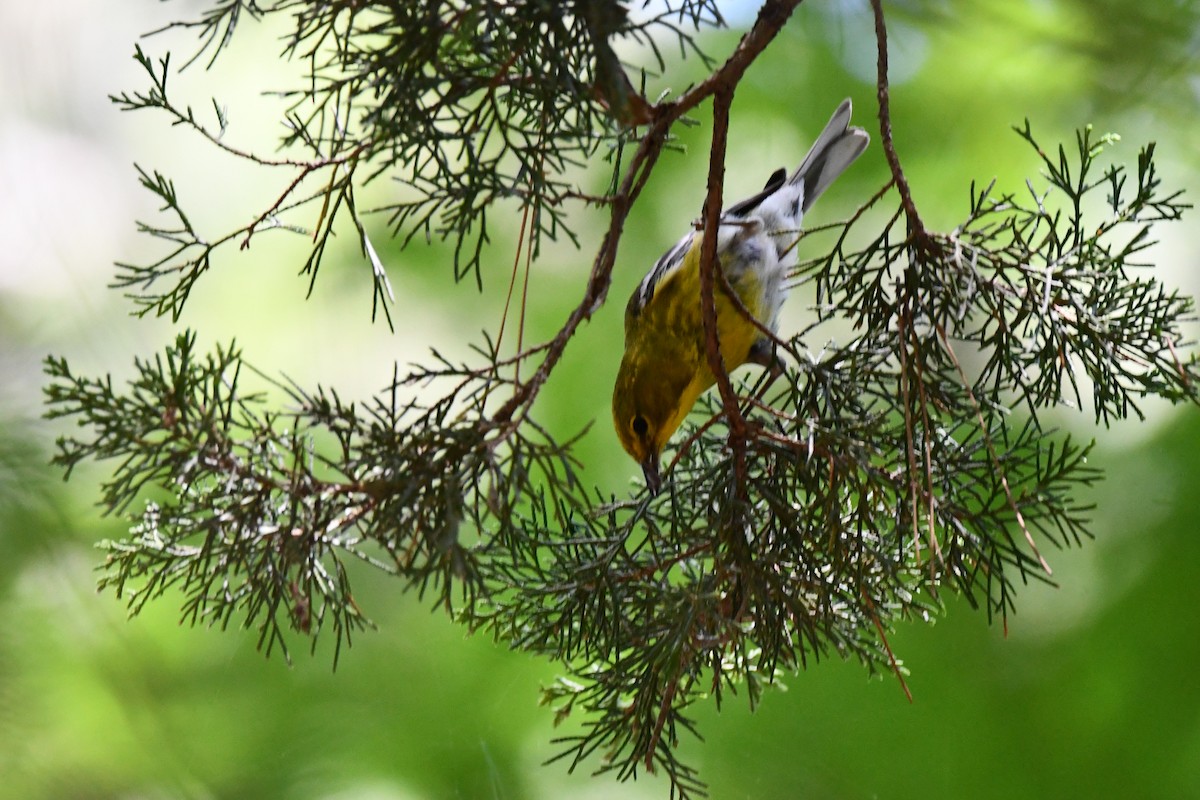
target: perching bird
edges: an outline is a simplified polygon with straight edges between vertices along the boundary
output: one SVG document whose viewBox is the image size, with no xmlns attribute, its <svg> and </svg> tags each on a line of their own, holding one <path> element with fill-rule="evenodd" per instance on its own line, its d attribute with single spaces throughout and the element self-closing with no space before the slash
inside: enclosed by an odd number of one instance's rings
<svg viewBox="0 0 1200 800">
<path fill-rule="evenodd" d="M 716 381 L 707 359 L 702 319 L 699 265 L 703 230 L 692 230 L 656 262 L 631 297 L 625 314 L 625 349 L 614 389 L 613 414 L 616 431 L 624 449 L 642 466 L 648 487 L 656 493 L 660 485 L 659 461 L 661 451 L 700 395 Z M 849 99 L 842 102 L 795 172 L 788 178 L 784 169 L 776 170 L 762 191 L 723 211 L 717 239 L 717 256 L 726 280 L 747 311 L 773 332 L 777 329 L 778 315 L 787 292 L 786 276 L 798 262 L 795 245 L 803 216 L 820 195 L 865 150 L 870 138 L 863 129 L 849 126 L 853 106 Z M 730 371 L 746 362 L 772 364 L 774 346 L 735 305 L 717 280 L 714 295 L 718 335 L 724 367 Z"/>
</svg>

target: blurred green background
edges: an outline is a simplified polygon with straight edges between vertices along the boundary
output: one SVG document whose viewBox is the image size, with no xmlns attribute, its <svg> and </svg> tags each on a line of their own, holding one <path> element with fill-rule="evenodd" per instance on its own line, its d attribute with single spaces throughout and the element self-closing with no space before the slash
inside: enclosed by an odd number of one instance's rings
<svg viewBox="0 0 1200 800">
<path fill-rule="evenodd" d="M 130 57 L 136 37 L 204 4 L 62 0 L 53 4 L 4 3 L 0 13 L 0 798 L 659 798 L 668 786 L 653 777 L 624 785 L 539 764 L 553 753 L 551 713 L 536 705 L 538 686 L 557 674 L 552 666 L 464 634 L 384 575 L 360 574 L 357 598 L 380 628 L 358 637 L 332 673 L 329 648 L 295 652 L 295 666 L 256 653 L 254 631 L 182 628 L 170 597 L 129 621 L 120 600 L 94 592 L 97 540 L 123 535 L 125 524 L 97 516 L 99 470 L 81 470 L 68 485 L 47 464 L 59 427 L 41 420 L 41 358 L 64 354 L 80 372 L 128 376 L 133 354 L 152 354 L 174 337 L 168 322 L 131 319 L 129 303 L 107 288 L 113 263 L 157 252 L 134 234 L 133 220 L 153 217 L 153 202 L 137 188 L 131 161 L 169 172 L 202 229 L 221 234 L 276 198 L 285 177 L 248 171 L 152 114 L 118 115 L 105 95 L 145 85 Z M 1200 543 L 1193 509 L 1200 480 L 1200 412 L 1150 404 L 1146 422 L 1093 433 L 1088 419 L 1063 413 L 1062 424 L 1101 441 L 1093 460 L 1109 477 L 1094 494 L 1096 542 L 1068 552 L 1047 551 L 1060 587 L 1029 586 L 1007 633 L 958 601 L 934 625 L 904 624 L 890 640 L 911 671 L 912 705 L 892 679 L 869 680 L 859 665 L 825 661 L 791 677 L 751 715 L 740 698 L 697 710 L 705 740 L 684 745 L 716 798 L 1200 797 Z M 897 144 L 927 221 L 947 228 L 965 213 L 968 181 L 998 177 L 1002 188 L 1018 190 L 1037 162 L 1008 127 L 1028 116 L 1045 144 L 1069 140 L 1082 123 L 1123 134 L 1111 157 L 1133 164 L 1140 143 L 1157 139 L 1163 179 L 1197 197 L 1200 178 L 1200 3 L 1193 1 L 913 0 L 892 4 L 893 108 Z M 430 346 L 464 355 L 476 329 L 498 323 L 517 227 L 493 214 L 495 240 L 483 294 L 448 281 L 444 246 L 384 250 L 396 289 L 397 334 L 371 322 L 369 273 L 348 236 L 305 302 L 306 281 L 294 275 L 302 243 L 264 234 L 201 281 L 183 319 L 209 344 L 237 337 L 252 362 L 311 386 L 318 381 L 363 398 L 388 383 L 393 363 L 421 359 Z M 872 128 L 874 51 L 866 2 L 808 2 L 739 89 L 734 108 L 728 195 L 750 193 L 776 165 L 793 165 L 841 97 L 854 96 L 860 123 Z M 622 302 L 648 265 L 700 209 L 707 130 L 703 124 L 683 134 L 689 151 L 662 160 L 623 243 L 611 301 L 582 332 L 538 403 L 543 421 L 564 436 L 596 419 L 581 448 L 589 482 L 621 492 L 634 472 L 609 432 L 607 402 L 620 347 Z M 275 32 L 248 24 L 243 37 L 211 74 L 194 66 L 174 86 L 200 110 L 214 94 L 229 107 L 231 143 L 270 149 L 279 105 L 258 91 L 292 84 Z M 580 212 L 583 252 L 552 244 L 535 267 L 529 337 L 550 333 L 579 294 L 604 216 Z M 1153 257 L 1166 284 L 1200 292 L 1195 218 L 1162 230 Z M 819 203 L 814 218 L 836 220 L 886 179 L 877 145 Z M 143 43 L 152 55 L 190 53 L 192 41 L 168 34 Z M 689 62 L 650 83 L 680 90 L 702 73 Z M 706 38 L 709 53 L 723 58 L 736 35 L 720 32 Z M 729 21 L 738 28 L 751 18 L 734 8 Z"/>
</svg>

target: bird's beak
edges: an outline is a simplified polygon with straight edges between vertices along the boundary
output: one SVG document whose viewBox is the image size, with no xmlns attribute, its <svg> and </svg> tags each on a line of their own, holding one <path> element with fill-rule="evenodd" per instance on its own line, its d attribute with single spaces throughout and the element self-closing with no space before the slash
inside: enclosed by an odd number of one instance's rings
<svg viewBox="0 0 1200 800">
<path fill-rule="evenodd" d="M 662 481 L 659 469 L 659 454 L 656 452 L 651 452 L 642 460 L 641 464 L 647 485 L 652 495 L 656 495 L 660 490 Z"/>
</svg>

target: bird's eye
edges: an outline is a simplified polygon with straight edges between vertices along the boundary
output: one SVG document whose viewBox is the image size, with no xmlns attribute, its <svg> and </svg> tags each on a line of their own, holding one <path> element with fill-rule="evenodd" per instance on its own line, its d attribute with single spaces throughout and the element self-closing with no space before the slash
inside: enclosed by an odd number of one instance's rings
<svg viewBox="0 0 1200 800">
<path fill-rule="evenodd" d="M 631 422 L 631 427 L 634 433 L 638 436 L 643 436 L 647 433 L 649 426 L 647 421 L 642 415 L 636 415 Z"/>
</svg>

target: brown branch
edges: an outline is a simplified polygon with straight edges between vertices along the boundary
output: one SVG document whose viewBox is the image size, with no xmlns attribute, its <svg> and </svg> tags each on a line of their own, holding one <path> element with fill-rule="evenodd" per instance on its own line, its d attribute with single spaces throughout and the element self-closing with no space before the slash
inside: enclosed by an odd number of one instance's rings
<svg viewBox="0 0 1200 800">
<path fill-rule="evenodd" d="M 904 209 L 913 241 L 919 248 L 923 246 L 928 237 L 925 227 L 912 197 L 911 191 L 894 146 L 890 110 L 888 72 L 887 32 L 882 7 L 882 0 L 871 0 L 874 16 L 877 45 L 877 96 L 880 125 L 881 143 Z"/>
<path fill-rule="evenodd" d="M 521 250 L 524 246 L 525 238 L 529 225 L 529 218 L 530 206 L 528 202 L 522 204 L 522 215 L 519 227 L 519 233 L 510 280 L 507 290 L 500 324 L 495 343 L 495 348 L 498 354 L 503 339 L 511 303 L 519 270 Z M 520 352 L 522 348 L 518 344 L 517 351 Z M 519 369 L 519 360 L 516 365 Z"/>
<path fill-rule="evenodd" d="M 709 368 L 713 374 L 729 424 L 736 476 L 740 486 L 745 470 L 745 443 L 746 427 L 720 351 L 720 334 L 718 330 L 715 302 L 715 274 L 719 267 L 717 244 L 723 200 L 723 182 L 730 108 L 733 96 L 733 85 L 718 88 L 713 99 L 713 131 L 708 174 L 708 189 L 703 212 L 703 228 L 699 269 L 701 316 L 705 338 L 705 353 Z"/>
<path fill-rule="evenodd" d="M 924 364 L 917 346 L 912 353 L 918 357 L 914 365 L 907 364 L 908 338 L 913 333 L 912 288 L 906 279 L 903 301 L 898 316 L 898 348 L 901 371 L 900 382 L 903 399 L 908 473 L 915 554 L 920 559 L 919 500 L 923 494 L 928 504 L 928 535 L 933 555 L 940 560 L 941 552 L 936 536 L 935 514 L 936 496 L 933 485 L 929 433 L 928 401 L 922 376 Z M 935 251 L 934 243 L 920 216 L 894 146 L 889 99 L 887 32 L 881 0 L 871 0 L 874 17 L 877 46 L 877 96 L 882 147 L 907 221 L 910 242 L 918 255 L 932 256 Z M 912 386 L 915 374 L 921 420 L 925 431 L 922 462 L 923 470 L 919 478 L 915 451 Z"/>
<path fill-rule="evenodd" d="M 327 167 L 332 167 L 329 185 L 324 193 L 324 201 L 314 231 L 314 240 L 327 211 L 328 205 L 336 183 L 337 168 L 346 162 L 340 160 L 321 160 L 304 164 L 300 171 L 274 203 L 257 217 L 248 227 L 244 228 L 245 236 L 239 247 L 240 250 L 249 249 L 252 238 L 259 226 L 279 211 L 303 181 L 312 173 Z M 357 147 L 352 155 L 356 156 L 364 147 Z M 348 183 L 354 172 L 352 168 L 346 178 Z"/>
</svg>

